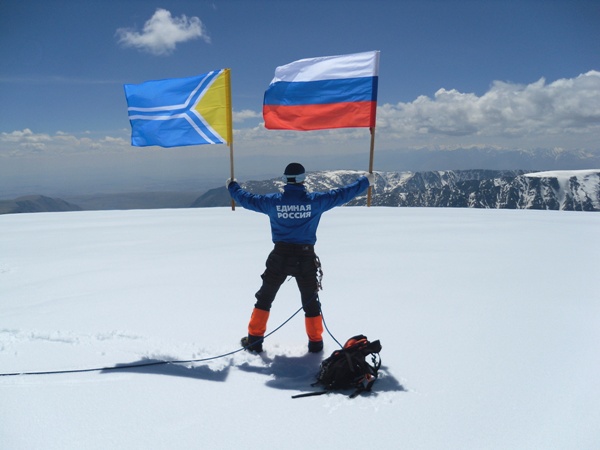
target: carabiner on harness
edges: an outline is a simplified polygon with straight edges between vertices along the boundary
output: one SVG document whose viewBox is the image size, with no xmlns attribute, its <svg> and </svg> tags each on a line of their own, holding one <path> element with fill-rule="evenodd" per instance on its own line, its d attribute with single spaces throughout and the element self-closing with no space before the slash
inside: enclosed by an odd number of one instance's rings
<svg viewBox="0 0 600 450">
<path fill-rule="evenodd" d="M 323 277 L 323 273 L 321 263 L 319 258 L 316 254 L 315 257 L 315 264 L 317 271 L 317 292 L 323 289 L 322 282 Z"/>
</svg>

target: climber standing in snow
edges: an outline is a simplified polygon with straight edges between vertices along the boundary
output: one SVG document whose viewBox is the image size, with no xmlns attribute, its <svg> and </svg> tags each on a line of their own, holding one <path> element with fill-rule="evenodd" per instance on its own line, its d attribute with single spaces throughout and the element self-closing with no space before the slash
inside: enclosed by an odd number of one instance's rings
<svg viewBox="0 0 600 450">
<path fill-rule="evenodd" d="M 262 285 L 255 295 L 256 301 L 248 326 L 248 335 L 242 338 L 242 345 L 247 349 L 258 353 L 262 352 L 262 345 L 272 304 L 279 289 L 287 276 L 293 276 L 297 282 L 305 315 L 305 326 L 308 337 L 308 351 L 315 353 L 323 351 L 323 324 L 318 296 L 320 264 L 314 249 L 317 229 L 321 216 L 324 212 L 348 202 L 373 184 L 374 175 L 370 173 L 360 177 L 355 182 L 343 187 L 325 192 L 308 193 L 304 184 L 306 174 L 304 167 L 298 163 L 290 163 L 285 169 L 283 178 L 286 183 L 282 192 L 264 195 L 256 195 L 242 189 L 235 179 L 227 179 L 226 186 L 232 198 L 244 208 L 269 215 L 274 248 L 267 258 L 265 272 L 261 275 Z"/>
</svg>

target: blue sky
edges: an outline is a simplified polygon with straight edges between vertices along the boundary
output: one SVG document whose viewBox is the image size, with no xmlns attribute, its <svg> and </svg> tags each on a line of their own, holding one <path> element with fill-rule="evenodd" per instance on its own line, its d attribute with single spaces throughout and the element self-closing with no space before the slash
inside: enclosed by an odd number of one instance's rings
<svg viewBox="0 0 600 450">
<path fill-rule="evenodd" d="M 100 180 L 116 174 L 123 178 L 155 173 L 157 167 L 172 167 L 172 178 L 202 175 L 202 168 L 221 171 L 206 161 L 220 161 L 227 151 L 224 145 L 171 150 L 131 148 L 123 84 L 156 79 L 191 76 L 227 66 L 232 69 L 235 151 L 244 176 L 262 175 L 261 171 L 244 167 L 244 157 L 264 158 L 264 173 L 271 172 L 269 155 L 310 161 L 311 155 L 356 153 L 368 150 L 368 132 L 364 129 L 306 132 L 267 131 L 262 126 L 262 98 L 276 67 L 301 58 L 381 50 L 377 139 L 377 151 L 399 151 L 412 148 L 446 148 L 488 146 L 499 149 L 555 148 L 599 151 L 600 111 L 600 3 L 596 0 L 439 1 L 327 0 L 120 1 L 104 0 L 3 0 L 0 4 L 0 138 L 1 175 L 17 184 L 28 176 L 64 178 L 66 173 Z M 228 161 L 225 155 L 222 175 L 227 176 Z M 158 23 L 153 29 L 147 28 L 151 19 Z"/>
</svg>

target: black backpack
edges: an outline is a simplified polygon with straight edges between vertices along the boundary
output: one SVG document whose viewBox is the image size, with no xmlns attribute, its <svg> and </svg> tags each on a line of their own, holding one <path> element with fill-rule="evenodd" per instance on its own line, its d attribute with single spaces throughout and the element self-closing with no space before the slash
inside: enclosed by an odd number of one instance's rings
<svg viewBox="0 0 600 450">
<path fill-rule="evenodd" d="M 379 340 L 371 342 L 363 335 L 357 335 L 347 340 L 342 349 L 336 350 L 329 357 L 322 361 L 317 379 L 313 386 L 321 385 L 325 390 L 305 394 L 301 394 L 291 397 L 295 398 L 324 394 L 334 390 L 355 389 L 349 398 L 353 398 L 365 391 L 370 391 L 377 378 L 381 362 L 379 354 L 382 348 Z M 366 360 L 370 355 L 370 362 Z"/>
</svg>

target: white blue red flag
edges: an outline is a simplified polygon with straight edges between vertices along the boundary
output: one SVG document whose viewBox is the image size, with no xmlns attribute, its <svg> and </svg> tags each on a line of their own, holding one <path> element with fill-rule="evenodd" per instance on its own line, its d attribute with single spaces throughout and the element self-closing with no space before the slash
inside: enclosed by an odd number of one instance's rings
<svg viewBox="0 0 600 450">
<path fill-rule="evenodd" d="M 312 130 L 352 127 L 374 127 L 376 116 L 379 56 L 379 51 L 366 52 L 344 55 L 302 59 L 276 68 L 275 76 L 264 95 L 263 112 L 265 127 L 269 129 Z"/>
</svg>

